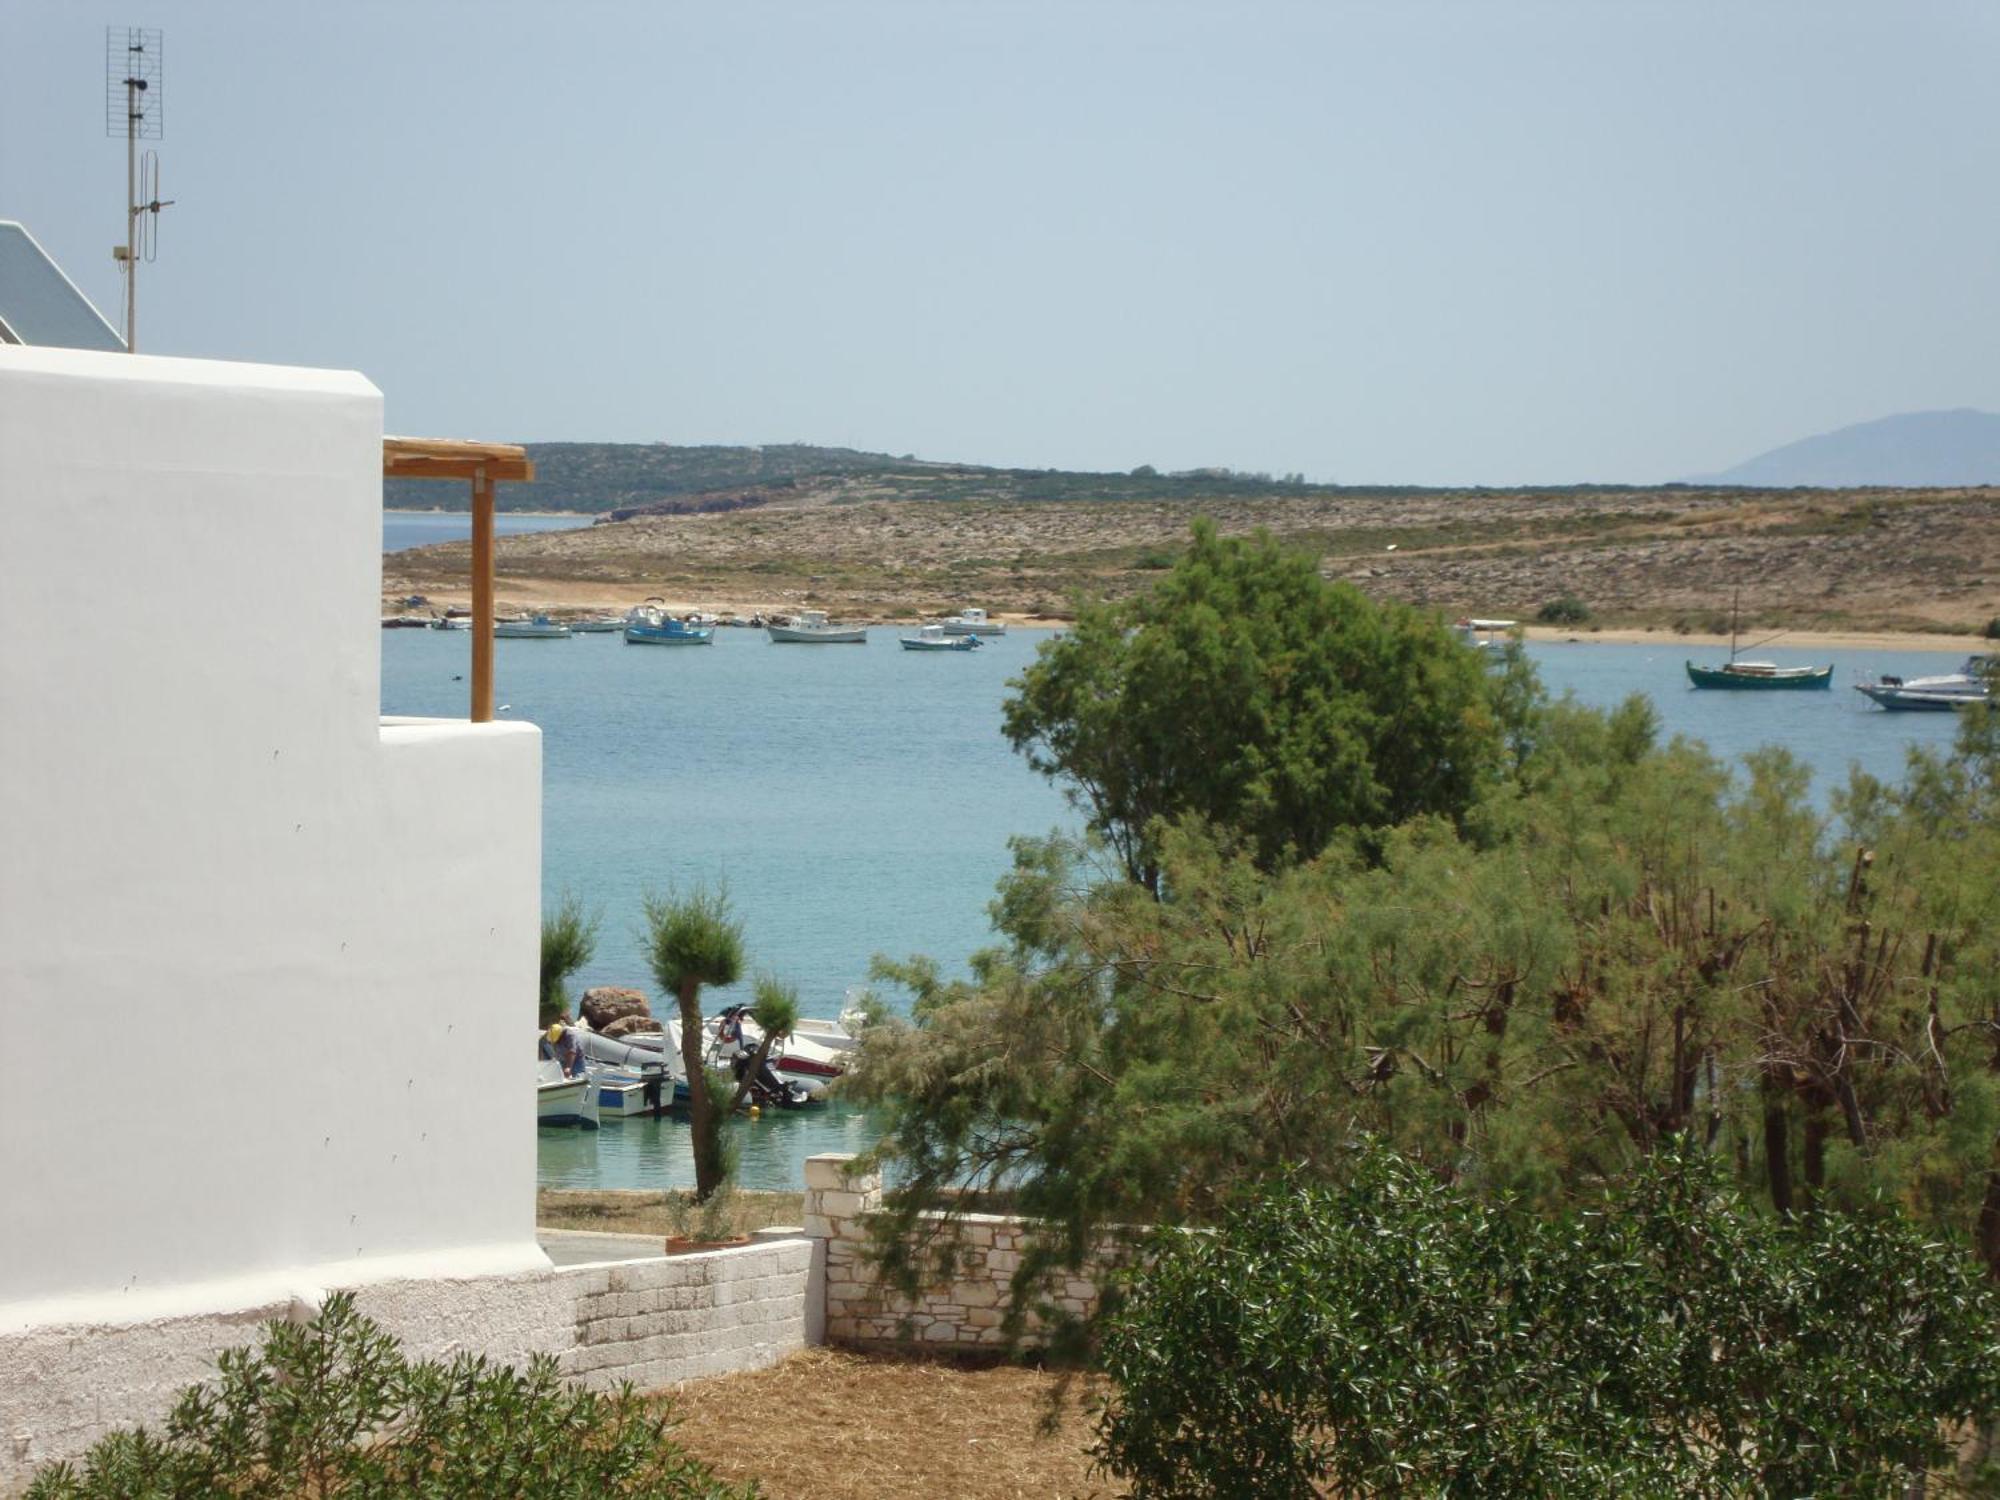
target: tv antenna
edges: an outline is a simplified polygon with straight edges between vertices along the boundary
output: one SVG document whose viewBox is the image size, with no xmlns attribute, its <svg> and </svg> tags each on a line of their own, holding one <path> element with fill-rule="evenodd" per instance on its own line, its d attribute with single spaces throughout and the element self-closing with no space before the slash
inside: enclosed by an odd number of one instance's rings
<svg viewBox="0 0 2000 1500">
<path fill-rule="evenodd" d="M 106 135 L 125 138 L 127 145 L 127 233 L 125 243 L 112 249 L 125 280 L 124 335 L 127 352 L 136 352 L 137 267 L 141 261 L 154 262 L 157 252 L 157 221 L 160 210 L 173 201 L 159 198 L 160 173 L 157 151 L 139 149 L 141 140 L 159 140 L 163 133 L 163 34 L 158 28 L 106 27 Z"/>
</svg>

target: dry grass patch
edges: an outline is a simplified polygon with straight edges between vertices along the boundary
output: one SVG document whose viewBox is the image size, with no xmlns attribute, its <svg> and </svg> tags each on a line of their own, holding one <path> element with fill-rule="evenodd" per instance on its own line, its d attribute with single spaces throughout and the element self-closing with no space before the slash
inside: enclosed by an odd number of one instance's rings
<svg viewBox="0 0 2000 1500">
<path fill-rule="evenodd" d="M 995 1500 L 1105 1500 L 1122 1492 L 1112 1482 L 1091 1473 L 1086 1447 L 1093 1435 L 1081 1379 L 1064 1393 L 1057 1430 L 1045 1435 L 1040 1427 L 1060 1378 L 1053 1372 L 1012 1365 L 974 1365 L 811 1348 L 767 1369 L 690 1383 L 675 1396 L 676 1439 L 729 1480 L 757 1479 L 771 1500 Z"/>
</svg>

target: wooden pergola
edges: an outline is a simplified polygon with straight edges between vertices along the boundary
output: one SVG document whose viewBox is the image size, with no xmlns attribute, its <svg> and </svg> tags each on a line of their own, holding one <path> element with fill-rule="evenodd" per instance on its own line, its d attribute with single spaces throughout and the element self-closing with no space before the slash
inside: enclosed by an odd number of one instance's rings
<svg viewBox="0 0 2000 1500">
<path fill-rule="evenodd" d="M 383 444 L 383 477 L 466 480 L 472 485 L 471 589 L 472 609 L 472 654 L 470 678 L 470 720 L 485 723 L 493 718 L 494 562 L 495 487 L 501 482 L 533 482 L 534 466 L 520 445 L 429 439 L 385 438 Z"/>
</svg>

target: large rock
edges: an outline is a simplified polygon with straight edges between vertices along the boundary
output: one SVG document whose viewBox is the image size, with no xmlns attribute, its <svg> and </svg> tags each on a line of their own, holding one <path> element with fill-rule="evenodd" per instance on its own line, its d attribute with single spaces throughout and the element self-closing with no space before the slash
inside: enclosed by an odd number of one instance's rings
<svg viewBox="0 0 2000 1500">
<path fill-rule="evenodd" d="M 637 990 L 614 987 L 596 987 L 584 992 L 579 1005 L 579 1013 L 592 1029 L 605 1034 L 612 1023 L 623 1018 L 638 1016 L 650 1018 L 650 1007 L 644 994 Z"/>
<path fill-rule="evenodd" d="M 657 1034 L 662 1031 L 661 1023 L 649 1016 L 629 1015 L 614 1020 L 601 1030 L 601 1034 L 609 1039 L 621 1039 L 636 1033 Z"/>
</svg>

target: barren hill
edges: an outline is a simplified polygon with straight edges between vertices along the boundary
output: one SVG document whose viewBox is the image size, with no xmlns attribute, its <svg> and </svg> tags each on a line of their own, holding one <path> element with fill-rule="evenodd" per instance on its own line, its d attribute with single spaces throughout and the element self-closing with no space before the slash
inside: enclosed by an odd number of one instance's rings
<svg viewBox="0 0 2000 1500">
<path fill-rule="evenodd" d="M 2000 613 L 2000 489 L 1757 492 L 1710 489 L 1272 493 L 1270 488 L 1195 498 L 995 499 L 946 503 L 902 497 L 900 477 L 859 474 L 797 482 L 781 500 L 722 513 L 665 515 L 501 539 L 498 554 L 503 604 L 621 606 L 653 593 L 677 603 L 747 611 L 813 606 L 854 618 L 906 619 L 971 602 L 999 611 L 1062 617 L 1076 598 L 1118 597 L 1170 564 L 1196 515 L 1210 516 L 1227 533 L 1262 527 L 1318 554 L 1325 575 L 1447 612 L 1531 617 L 1540 605 L 1566 595 L 1582 599 L 1600 622 L 1711 629 L 1725 621 L 1732 592 L 1741 588 L 1747 627 L 1974 630 Z M 385 597 L 463 598 L 470 557 L 464 543 L 398 553 L 385 558 Z"/>
</svg>

